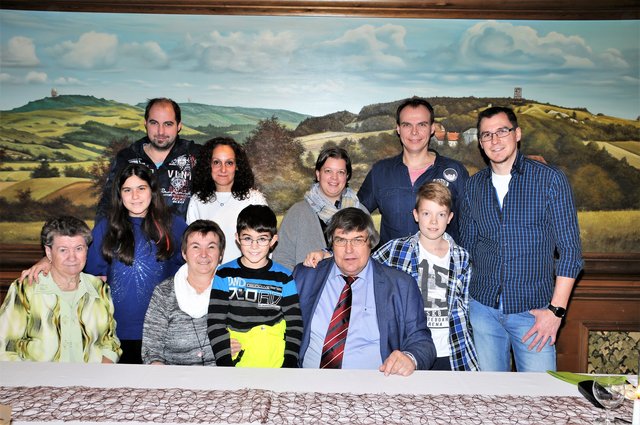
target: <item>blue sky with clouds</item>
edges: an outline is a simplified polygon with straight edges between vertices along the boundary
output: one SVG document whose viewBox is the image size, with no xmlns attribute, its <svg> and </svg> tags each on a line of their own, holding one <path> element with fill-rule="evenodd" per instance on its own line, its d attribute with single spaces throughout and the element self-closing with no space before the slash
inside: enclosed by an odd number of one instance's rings
<svg viewBox="0 0 640 425">
<path fill-rule="evenodd" d="M 312 115 L 321 115 L 341 110 L 358 112 L 364 105 L 395 100 L 412 95 L 431 96 L 511 97 L 514 87 L 522 87 L 524 97 L 568 107 L 586 107 L 592 112 L 634 119 L 640 115 L 640 21 L 517 21 L 280 17 L 159 15 L 0 11 L 0 109 L 7 110 L 48 95 L 53 86 L 62 94 L 86 94 L 136 105 L 151 97 L 168 96 L 179 102 L 195 102 L 216 105 L 281 108 Z"/>
</svg>

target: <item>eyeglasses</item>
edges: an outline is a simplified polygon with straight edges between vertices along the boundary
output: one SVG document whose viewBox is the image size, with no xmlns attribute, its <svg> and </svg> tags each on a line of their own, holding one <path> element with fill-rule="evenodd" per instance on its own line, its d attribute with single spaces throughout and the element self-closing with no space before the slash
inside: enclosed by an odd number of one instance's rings
<svg viewBox="0 0 640 425">
<path fill-rule="evenodd" d="M 486 131 L 481 133 L 479 136 L 480 141 L 483 142 L 489 142 L 493 140 L 493 135 L 495 135 L 499 138 L 503 138 L 509 135 L 511 131 L 512 131 L 516 128 L 514 127 L 510 128 L 504 127 L 492 132 Z"/>
<path fill-rule="evenodd" d="M 239 239 L 240 240 L 240 244 L 244 246 L 251 246 L 253 242 L 255 242 L 260 246 L 267 246 L 273 238 L 264 237 L 260 237 L 256 239 L 252 239 L 251 237 L 246 236 Z"/>
<path fill-rule="evenodd" d="M 333 240 L 333 245 L 336 246 L 340 247 L 344 247 L 348 244 L 346 243 L 351 243 L 352 247 L 360 247 L 364 245 L 368 241 L 368 237 L 358 237 L 351 239 L 347 239 L 339 237 L 334 237 Z"/>
</svg>

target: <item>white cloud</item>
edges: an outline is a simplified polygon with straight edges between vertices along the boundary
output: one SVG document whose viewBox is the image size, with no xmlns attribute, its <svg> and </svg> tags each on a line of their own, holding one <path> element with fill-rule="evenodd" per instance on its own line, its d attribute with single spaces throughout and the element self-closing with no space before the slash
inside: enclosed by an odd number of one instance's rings
<svg viewBox="0 0 640 425">
<path fill-rule="evenodd" d="M 530 72 L 536 72 L 549 69 L 562 70 L 584 70 L 594 68 L 594 55 L 592 49 L 583 38 L 572 35 L 566 35 L 555 32 L 551 32 L 546 35 L 541 35 L 534 29 L 528 26 L 519 26 L 508 23 L 492 21 L 483 21 L 468 29 L 462 36 L 457 64 L 495 70 L 518 70 Z"/>
<path fill-rule="evenodd" d="M 10 83 L 14 82 L 14 77 L 7 73 L 0 73 L 0 83 Z"/>
<path fill-rule="evenodd" d="M 157 42 L 151 41 L 141 43 L 129 43 L 122 46 L 122 54 L 142 64 L 142 67 L 154 69 L 167 69 L 171 63 L 168 55 Z"/>
<path fill-rule="evenodd" d="M 174 84 L 175 87 L 180 88 L 190 88 L 194 87 L 194 85 L 190 83 L 186 82 L 182 82 L 184 83 L 178 83 Z"/>
<path fill-rule="evenodd" d="M 86 84 L 75 78 L 71 77 L 60 77 L 56 79 L 55 78 L 54 83 L 59 86 L 80 85 L 86 85 Z"/>
<path fill-rule="evenodd" d="M 601 66 L 602 66 L 620 69 L 629 69 L 630 65 L 619 50 L 615 48 L 607 48 L 603 53 L 598 56 L 598 60 Z"/>
<path fill-rule="evenodd" d="M 269 31 L 251 34 L 252 33 L 235 32 L 224 34 L 217 31 L 213 31 L 201 39 L 196 39 L 189 35 L 184 40 L 185 45 L 183 57 L 196 60 L 197 64 L 196 69 L 204 71 L 223 71 L 228 70 L 236 72 L 253 72 L 274 71 L 285 69 L 290 62 L 291 55 L 295 52 L 299 45 L 298 41 L 292 32 L 288 31 L 276 33 Z"/>
<path fill-rule="evenodd" d="M 43 72 L 38 72 L 32 71 L 28 73 L 27 74 L 25 78 L 25 82 L 29 84 L 37 84 L 46 83 L 48 78 L 47 74 Z"/>
<path fill-rule="evenodd" d="M 33 40 L 29 38 L 21 36 L 16 36 L 9 39 L 6 47 L 2 49 L 1 62 L 3 66 L 16 67 L 31 67 L 41 64 L 36 54 L 35 46 Z"/>
<path fill-rule="evenodd" d="M 377 27 L 369 24 L 346 31 L 341 37 L 318 44 L 324 55 L 332 55 L 339 58 L 341 64 L 360 70 L 366 69 L 372 66 L 386 68 L 405 67 L 405 61 L 403 57 L 406 49 L 405 42 L 406 30 L 403 26 L 388 24 Z"/>
<path fill-rule="evenodd" d="M 92 31 L 81 35 L 77 42 L 70 41 L 66 41 L 51 48 L 51 52 L 56 56 L 61 65 L 69 68 L 88 69 L 112 68 L 117 61 L 118 39 L 116 35 L 96 32 Z"/>
</svg>

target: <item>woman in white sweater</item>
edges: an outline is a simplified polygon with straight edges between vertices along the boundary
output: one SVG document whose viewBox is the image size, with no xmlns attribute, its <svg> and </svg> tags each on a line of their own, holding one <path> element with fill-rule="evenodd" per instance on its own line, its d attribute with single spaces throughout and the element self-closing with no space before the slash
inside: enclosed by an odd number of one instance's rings
<svg viewBox="0 0 640 425">
<path fill-rule="evenodd" d="M 225 137 L 217 137 L 208 141 L 200 151 L 194 170 L 193 181 L 193 193 L 187 212 L 187 224 L 199 219 L 207 219 L 216 222 L 221 228 L 228 242 L 222 263 L 226 263 L 240 257 L 241 253 L 235 242 L 236 224 L 238 215 L 246 206 L 254 204 L 267 205 L 264 195 L 256 189 L 254 175 L 244 148 L 231 138 Z"/>
<path fill-rule="evenodd" d="M 352 167 L 349 155 L 343 148 L 335 147 L 330 147 L 322 150 L 317 159 L 315 167 L 315 179 L 304 199 L 290 207 L 283 219 L 279 232 L 279 238 L 278 243 L 273 253 L 273 260 L 293 270 L 295 265 L 304 261 L 309 252 L 321 250 L 327 247 L 324 230 L 335 213 L 340 210 L 347 207 L 356 207 L 368 213 L 367 209 L 359 201 L 355 192 L 347 186 L 352 174 Z"/>
</svg>

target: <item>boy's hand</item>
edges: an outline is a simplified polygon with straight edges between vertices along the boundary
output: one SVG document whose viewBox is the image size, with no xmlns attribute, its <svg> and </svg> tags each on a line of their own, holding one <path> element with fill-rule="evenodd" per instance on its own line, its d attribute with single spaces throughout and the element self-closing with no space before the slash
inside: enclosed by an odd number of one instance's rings
<svg viewBox="0 0 640 425">
<path fill-rule="evenodd" d="M 20 281 L 25 280 L 23 279 L 28 278 L 28 284 L 38 283 L 38 275 L 42 272 L 43 276 L 47 276 L 51 268 L 51 264 L 46 256 L 45 256 L 30 268 L 26 270 L 23 270 L 20 277 Z"/>
<path fill-rule="evenodd" d="M 237 355 L 242 349 L 242 346 L 236 339 L 232 338 L 230 340 L 231 356 L 233 357 Z"/>
</svg>

